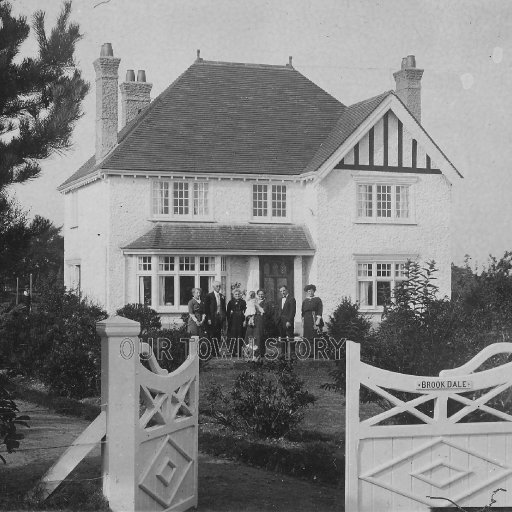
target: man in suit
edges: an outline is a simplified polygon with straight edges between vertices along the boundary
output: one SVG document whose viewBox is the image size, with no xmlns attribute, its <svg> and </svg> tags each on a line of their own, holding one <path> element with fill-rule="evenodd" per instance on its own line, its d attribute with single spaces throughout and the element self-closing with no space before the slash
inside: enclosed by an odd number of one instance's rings
<svg viewBox="0 0 512 512">
<path fill-rule="evenodd" d="M 221 283 L 218 281 L 214 281 L 212 285 L 213 289 L 210 293 L 206 295 L 204 302 L 205 308 L 206 321 L 209 335 L 211 341 L 213 338 L 217 339 L 217 343 L 220 343 L 224 324 L 226 319 L 226 300 L 224 295 L 220 292 L 221 288 Z"/>
<path fill-rule="evenodd" d="M 280 288 L 281 298 L 278 309 L 278 314 L 277 323 L 279 331 L 279 336 L 288 338 L 293 337 L 294 331 L 294 320 L 296 312 L 296 299 L 290 295 L 286 285 L 282 285 Z"/>
</svg>

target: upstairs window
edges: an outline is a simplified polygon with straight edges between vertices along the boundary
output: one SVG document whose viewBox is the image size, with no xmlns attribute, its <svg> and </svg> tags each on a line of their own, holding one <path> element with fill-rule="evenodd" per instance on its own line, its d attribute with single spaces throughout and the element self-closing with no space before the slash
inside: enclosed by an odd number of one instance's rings
<svg viewBox="0 0 512 512">
<path fill-rule="evenodd" d="M 153 182 L 152 197 L 152 215 L 158 217 L 172 217 L 184 219 L 201 219 L 210 216 L 209 199 L 209 183 L 197 181 L 170 181 L 158 180 Z"/>
<path fill-rule="evenodd" d="M 356 182 L 356 220 L 360 222 L 414 223 L 414 215 L 412 199 L 412 184 L 417 181 L 417 177 L 390 177 L 388 183 L 383 183 L 375 181 L 375 176 L 361 175 L 353 175 Z"/>
<path fill-rule="evenodd" d="M 288 219 L 287 189 L 286 185 L 278 185 L 256 184 L 253 187 L 253 203 L 252 214 L 254 219 L 263 220 L 274 220 L 272 221 L 284 220 Z"/>
</svg>

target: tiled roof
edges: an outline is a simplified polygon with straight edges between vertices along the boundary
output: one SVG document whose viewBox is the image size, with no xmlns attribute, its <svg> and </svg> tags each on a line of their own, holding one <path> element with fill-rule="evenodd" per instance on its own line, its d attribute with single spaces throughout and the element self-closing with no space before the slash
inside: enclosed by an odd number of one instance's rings
<svg viewBox="0 0 512 512">
<path fill-rule="evenodd" d="M 293 251 L 297 253 L 311 253 L 314 249 L 306 228 L 299 225 L 273 225 L 265 224 L 233 225 L 175 223 L 157 223 L 151 230 L 123 248 L 125 250 L 215 251 L 235 253 L 239 252 L 256 251 L 260 253 Z"/>
</svg>

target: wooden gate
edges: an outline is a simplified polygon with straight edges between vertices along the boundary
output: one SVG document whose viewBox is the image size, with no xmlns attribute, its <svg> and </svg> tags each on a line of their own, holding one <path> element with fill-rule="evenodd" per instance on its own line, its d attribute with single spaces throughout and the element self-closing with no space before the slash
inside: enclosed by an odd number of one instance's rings
<svg viewBox="0 0 512 512">
<path fill-rule="evenodd" d="M 452 506 L 449 502 L 429 499 L 434 496 L 448 498 L 465 507 L 482 507 L 489 503 L 492 492 L 498 488 L 508 489 L 508 493 L 498 493 L 496 507 L 512 507 L 512 416 L 500 402 L 512 386 L 512 362 L 491 369 L 475 372 L 489 358 L 502 353 L 512 353 L 512 343 L 499 343 L 486 348 L 464 366 L 441 372 L 439 377 L 420 377 L 394 373 L 371 366 L 360 361 L 360 345 L 347 341 L 346 436 L 346 457 L 345 508 L 346 512 L 426 511 L 434 507 Z M 360 418 L 360 387 L 365 387 L 388 404 L 388 409 L 364 419 Z"/>
<path fill-rule="evenodd" d="M 102 438 L 103 491 L 113 512 L 171 511 L 184 511 L 197 505 L 198 403 L 199 360 L 196 339 L 190 343 L 188 359 L 171 374 L 160 367 L 148 344 L 140 343 L 138 336 L 140 329 L 139 322 L 116 316 L 98 323 L 97 329 L 101 337 L 101 364 L 102 412 L 49 470 L 32 493 L 39 498 L 47 498 Z"/>
</svg>

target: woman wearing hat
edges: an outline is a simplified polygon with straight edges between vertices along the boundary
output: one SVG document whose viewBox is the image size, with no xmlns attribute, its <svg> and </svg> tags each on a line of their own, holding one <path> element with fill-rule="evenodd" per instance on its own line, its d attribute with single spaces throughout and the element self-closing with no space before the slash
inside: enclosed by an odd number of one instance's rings
<svg viewBox="0 0 512 512">
<path fill-rule="evenodd" d="M 303 337 L 312 340 L 322 332 L 323 322 L 322 316 L 323 312 L 323 305 L 321 299 L 315 296 L 316 286 L 312 284 L 308 284 L 304 289 L 306 296 L 302 304 L 303 332 Z"/>
</svg>

